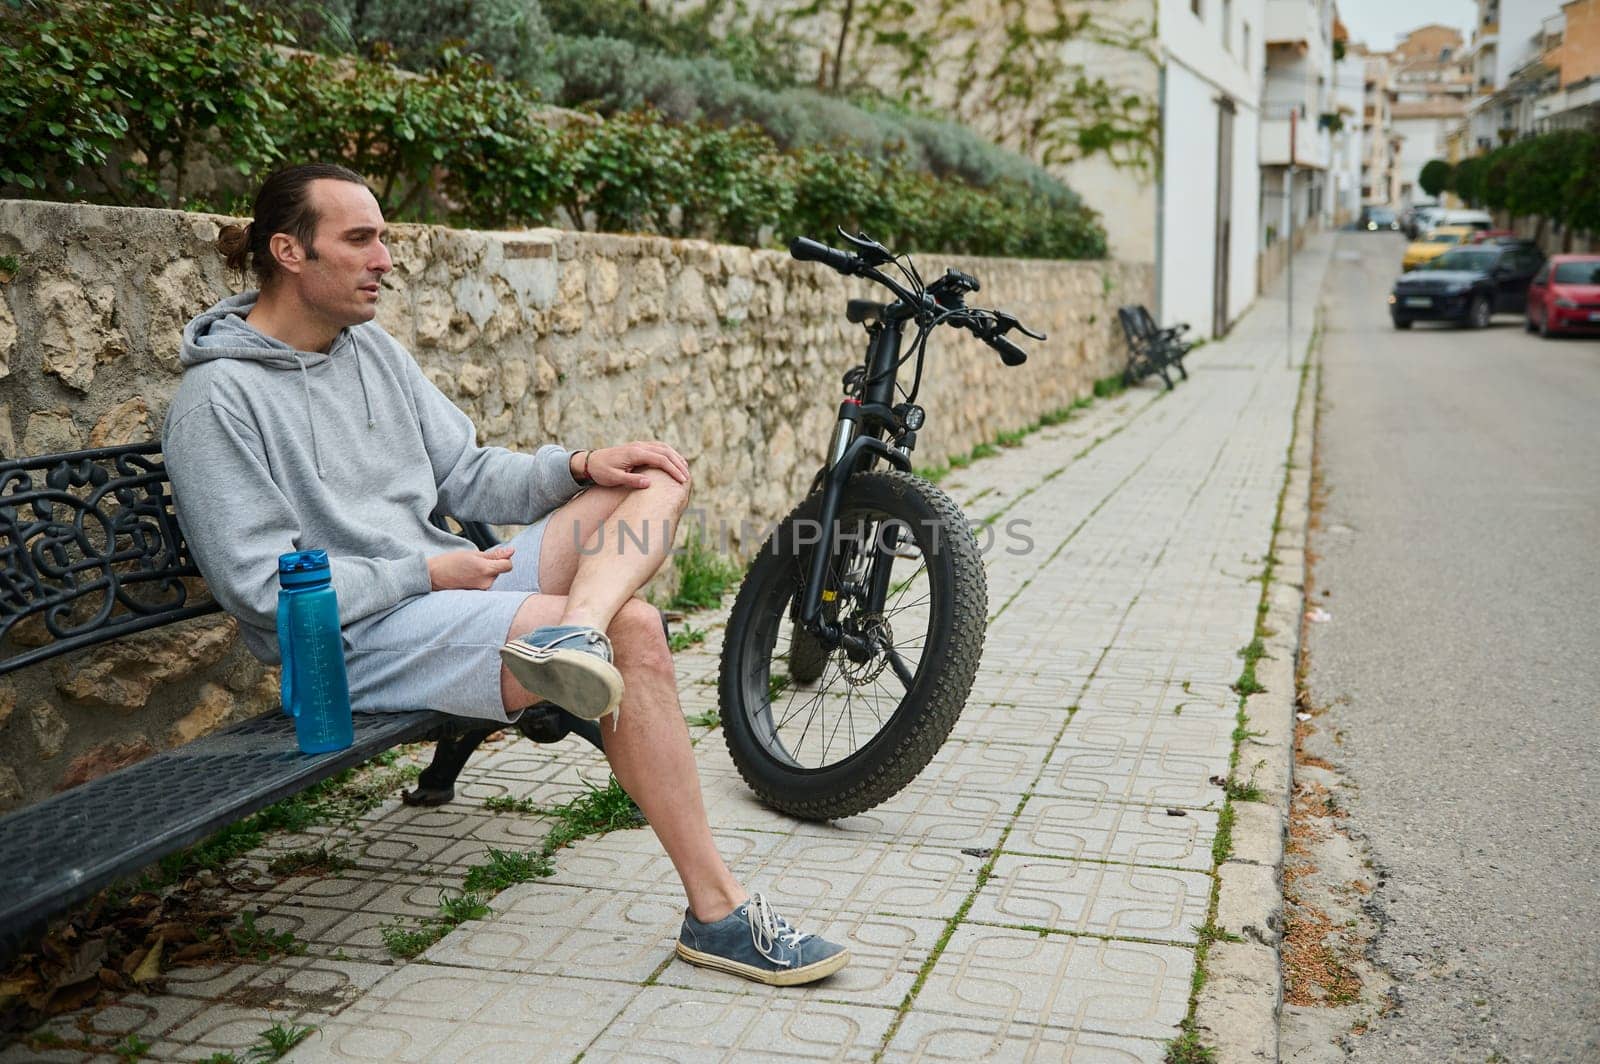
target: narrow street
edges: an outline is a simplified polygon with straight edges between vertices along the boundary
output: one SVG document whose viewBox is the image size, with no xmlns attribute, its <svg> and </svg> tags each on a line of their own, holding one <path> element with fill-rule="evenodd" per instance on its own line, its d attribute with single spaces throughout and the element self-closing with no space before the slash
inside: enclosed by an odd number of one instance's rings
<svg viewBox="0 0 1600 1064">
<path fill-rule="evenodd" d="M 1350 1043 L 1352 1062 L 1461 1061 L 1600 1061 L 1600 692 L 1596 601 L 1600 578 L 1600 342 L 1590 339 L 1541 340 L 1523 331 L 1521 317 L 1501 316 L 1482 332 L 1421 323 L 1408 333 L 1392 330 L 1385 301 L 1402 249 L 1398 236 L 1341 233 L 1328 277 L 1318 442 L 1325 503 L 1313 533 L 1315 600 L 1331 617 L 1308 627 L 1310 701 L 1349 787 L 1347 828 L 1367 845 L 1378 884 L 1367 903 L 1379 926 L 1372 957 L 1396 979 L 1394 1006 Z"/>
</svg>

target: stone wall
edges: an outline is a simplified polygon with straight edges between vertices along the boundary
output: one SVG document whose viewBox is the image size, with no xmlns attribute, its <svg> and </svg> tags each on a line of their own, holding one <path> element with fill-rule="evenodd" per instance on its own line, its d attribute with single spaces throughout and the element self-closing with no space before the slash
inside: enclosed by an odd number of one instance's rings
<svg viewBox="0 0 1600 1064">
<path fill-rule="evenodd" d="M 735 553 L 755 548 L 740 531 L 778 518 L 798 500 L 822 458 L 845 370 L 860 360 L 864 332 L 843 319 L 845 300 L 870 288 L 784 254 L 696 242 L 544 230 L 491 234 L 411 225 L 395 227 L 390 242 L 395 265 L 380 302 L 379 322 L 412 351 L 428 376 L 475 420 L 482 441 L 527 450 L 552 439 L 576 448 L 650 437 L 671 442 L 692 462 L 696 505 L 714 530 L 726 523 Z M 177 212 L 0 200 L 0 255 L 18 259 L 17 272 L 0 283 L 0 453 L 14 457 L 155 438 L 179 378 L 178 333 L 186 319 L 238 288 L 209 244 L 226 218 Z M 23 670 L 0 683 L 0 808 L 26 802 L 273 705 L 277 672 L 260 666 L 237 641 L 232 620 L 205 618 Z M 1066 405 L 1124 363 L 1113 307 L 1151 298 L 1151 268 L 1120 263 L 964 259 L 959 264 L 984 283 L 975 302 L 1007 308 L 1049 335 L 1023 368 L 1010 369 L 970 338 L 941 334 L 933 342 L 922 393 L 930 417 L 915 459 L 929 466 Z M 925 277 L 937 276 L 948 262 L 931 256 L 918 262 Z"/>
</svg>

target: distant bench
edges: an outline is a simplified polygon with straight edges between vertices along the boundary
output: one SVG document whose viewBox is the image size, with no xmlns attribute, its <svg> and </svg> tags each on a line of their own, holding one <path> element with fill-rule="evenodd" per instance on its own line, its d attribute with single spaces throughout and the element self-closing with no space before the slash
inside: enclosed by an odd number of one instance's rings
<svg viewBox="0 0 1600 1064">
<path fill-rule="evenodd" d="M 1176 367 L 1182 378 L 1188 380 L 1182 358 L 1194 347 L 1194 342 L 1181 338 L 1190 325 L 1182 323 L 1164 329 L 1159 327 L 1146 307 L 1142 305 L 1128 305 L 1119 308 L 1117 314 L 1127 343 L 1128 359 L 1123 375 L 1124 385 L 1131 386 L 1151 374 L 1159 374 L 1169 390 L 1175 387 L 1167 368 Z"/>
<path fill-rule="evenodd" d="M 436 740 L 434 758 L 404 801 L 429 807 L 451 801 L 460 769 L 486 737 L 504 726 L 428 711 L 356 714 L 353 747 L 313 757 L 299 753 L 292 720 L 277 709 L 156 755 L 0 818 L 0 958 L 8 957 L 50 916 L 117 880 L 250 814 L 402 743 Z M 0 676 L 86 648 L 221 610 L 206 594 L 172 508 L 171 487 L 156 442 L 0 461 Z M 546 702 L 525 711 L 516 728 L 534 741 L 554 742 L 574 732 L 600 748 L 599 729 Z M 462 534 L 483 549 L 498 542 L 487 524 L 460 523 Z M 15 638 L 26 621 L 26 644 Z"/>
</svg>

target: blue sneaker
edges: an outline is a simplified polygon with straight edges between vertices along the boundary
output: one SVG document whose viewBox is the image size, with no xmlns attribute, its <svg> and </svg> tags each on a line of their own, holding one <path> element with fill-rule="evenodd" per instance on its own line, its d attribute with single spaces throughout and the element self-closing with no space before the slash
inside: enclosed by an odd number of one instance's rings
<svg viewBox="0 0 1600 1064">
<path fill-rule="evenodd" d="M 687 911 L 676 947 L 677 955 L 689 963 L 725 972 L 769 985 L 786 986 L 808 983 L 824 978 L 845 966 L 850 958 L 847 948 L 812 935 L 800 933 L 774 912 L 762 894 L 754 892 L 750 899 L 720 921 L 704 924 Z"/>
<path fill-rule="evenodd" d="M 503 663 L 522 686 L 542 700 L 549 701 L 583 720 L 596 720 L 619 710 L 624 681 L 612 662 L 613 654 L 609 639 L 595 628 L 570 625 L 538 627 L 524 637 L 508 642 L 500 651 Z"/>
</svg>

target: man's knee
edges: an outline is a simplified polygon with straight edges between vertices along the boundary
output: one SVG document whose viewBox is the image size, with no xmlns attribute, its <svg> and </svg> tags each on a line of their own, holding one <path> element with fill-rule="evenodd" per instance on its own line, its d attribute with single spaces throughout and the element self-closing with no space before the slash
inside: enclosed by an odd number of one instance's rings
<svg viewBox="0 0 1600 1064">
<path fill-rule="evenodd" d="M 679 480 L 662 470 L 651 468 L 641 471 L 650 483 L 648 488 L 644 489 L 663 500 L 663 504 L 670 506 L 675 514 L 681 514 L 687 507 L 691 492 L 691 482 Z"/>
<path fill-rule="evenodd" d="M 641 598 L 632 598 L 625 604 L 612 621 L 608 632 L 619 659 L 636 667 L 672 668 L 672 660 L 659 610 Z"/>
</svg>

